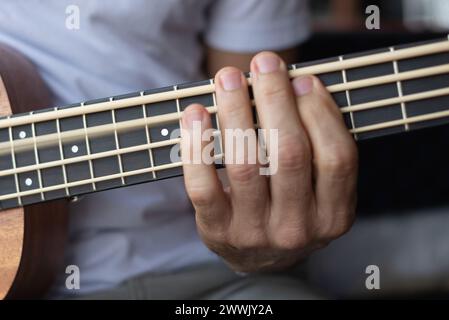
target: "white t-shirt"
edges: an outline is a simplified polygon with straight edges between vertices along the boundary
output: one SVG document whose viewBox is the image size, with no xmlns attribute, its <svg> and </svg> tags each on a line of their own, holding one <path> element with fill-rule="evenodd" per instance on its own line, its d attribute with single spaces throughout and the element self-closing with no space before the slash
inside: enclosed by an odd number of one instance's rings
<svg viewBox="0 0 449 320">
<path fill-rule="evenodd" d="M 19 50 L 35 63 L 39 71 L 53 92 L 55 105 L 65 104 L 179 83 L 205 79 L 200 67 L 203 51 L 200 34 L 209 46 L 233 52 L 254 52 L 268 49 L 277 50 L 291 47 L 303 41 L 309 33 L 306 3 L 302 0 L 114 0 L 103 1 L 81 0 L 1 0 L 0 13 L 0 41 Z M 193 211 L 184 190 L 182 178 L 168 180 L 113 190 L 86 196 L 71 206 L 70 233 L 64 268 L 60 269 L 60 280 L 56 291 L 61 295 L 74 293 L 65 289 L 65 265 L 77 265 L 82 273 L 79 293 L 83 294 L 112 287 L 133 276 L 146 272 L 165 273 L 218 258 L 203 245 L 196 232 Z M 79 29 L 77 22 L 79 12 Z"/>
<path fill-rule="evenodd" d="M 449 2 L 446 0 L 410 0 L 402 2 L 405 24 L 412 30 L 418 30 L 418 31 L 424 27 L 436 28 L 446 30 L 449 28 L 449 21 L 448 17 L 449 13 Z"/>
</svg>

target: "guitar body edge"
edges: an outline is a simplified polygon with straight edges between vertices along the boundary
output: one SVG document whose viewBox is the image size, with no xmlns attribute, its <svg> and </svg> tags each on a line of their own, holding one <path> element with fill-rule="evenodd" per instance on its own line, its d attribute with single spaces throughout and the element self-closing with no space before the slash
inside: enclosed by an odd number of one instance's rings
<svg viewBox="0 0 449 320">
<path fill-rule="evenodd" d="M 57 269 L 61 265 L 66 238 L 68 221 L 67 201 L 63 200 L 0 211 L 0 299 L 34 299 L 43 297 L 52 283 Z M 31 63 L 15 51 L 0 44 L 0 115 L 30 111 L 36 107 L 44 107 L 50 105 L 50 95 L 48 90 Z"/>
</svg>

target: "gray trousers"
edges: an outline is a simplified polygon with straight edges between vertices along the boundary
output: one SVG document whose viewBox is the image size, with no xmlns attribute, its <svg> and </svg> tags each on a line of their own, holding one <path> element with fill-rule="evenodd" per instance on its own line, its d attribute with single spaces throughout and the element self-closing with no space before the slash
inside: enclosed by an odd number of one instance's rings
<svg viewBox="0 0 449 320">
<path fill-rule="evenodd" d="M 127 299 L 137 300 L 156 299 L 230 299 L 280 299 L 284 300 L 303 299 L 317 299 L 322 297 L 306 285 L 301 274 L 300 268 L 290 272 L 265 274 L 239 275 L 232 271 L 223 264 L 215 263 L 195 267 L 175 273 L 164 275 L 151 275 L 145 274 L 128 280 L 116 288 L 80 297 L 77 299 L 98 299 L 102 300 Z"/>
<path fill-rule="evenodd" d="M 349 233 L 326 248 L 315 253 L 295 270 L 278 273 L 241 276 L 234 273 L 223 264 L 213 264 L 200 266 L 167 275 L 143 275 L 129 280 L 117 287 L 104 292 L 100 292 L 81 297 L 83 299 L 310 299 L 332 297 L 345 298 L 349 297 L 364 298 L 396 295 L 411 295 L 437 289 L 449 292 L 449 207 L 423 211 L 411 212 L 406 216 L 385 216 L 359 220 Z M 367 290 L 365 282 L 367 276 L 366 267 L 370 265 L 377 265 L 380 270 L 380 290 Z"/>
</svg>

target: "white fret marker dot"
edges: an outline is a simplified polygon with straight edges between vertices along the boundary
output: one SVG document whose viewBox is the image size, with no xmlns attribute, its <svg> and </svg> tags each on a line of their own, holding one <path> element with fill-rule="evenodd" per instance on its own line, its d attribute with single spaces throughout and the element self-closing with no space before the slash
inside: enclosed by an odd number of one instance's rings
<svg viewBox="0 0 449 320">
<path fill-rule="evenodd" d="M 161 130 L 161 135 L 165 137 L 165 135 L 166 137 L 169 133 L 168 129 L 165 128 Z"/>
<path fill-rule="evenodd" d="M 25 181 L 26 186 L 30 186 L 34 183 L 33 182 L 31 178 L 27 178 Z"/>
<path fill-rule="evenodd" d="M 79 149 L 77 145 L 73 145 L 71 148 L 72 153 L 76 153 L 80 150 Z"/>
<path fill-rule="evenodd" d="M 20 131 L 19 136 L 20 139 L 22 139 L 26 138 L 27 135 L 25 131 Z"/>
</svg>

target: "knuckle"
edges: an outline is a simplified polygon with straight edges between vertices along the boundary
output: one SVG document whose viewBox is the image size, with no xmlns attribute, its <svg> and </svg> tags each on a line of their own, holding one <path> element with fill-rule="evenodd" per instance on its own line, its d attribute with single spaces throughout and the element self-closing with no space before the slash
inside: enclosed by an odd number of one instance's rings
<svg viewBox="0 0 449 320">
<path fill-rule="evenodd" d="M 226 128 L 230 125 L 229 121 L 234 121 L 238 119 L 245 119 L 247 115 L 247 110 L 250 106 L 245 103 L 248 101 L 241 101 L 239 97 L 233 96 L 228 96 L 225 101 L 218 105 L 218 113 L 222 116 L 221 120 L 223 120 L 223 127 Z"/>
<path fill-rule="evenodd" d="M 191 186 L 187 188 L 187 192 L 191 201 L 195 207 L 203 207 L 211 205 L 213 203 L 215 196 L 215 190 L 212 188 L 204 186 L 197 187 L 193 186 Z"/>
<path fill-rule="evenodd" d="M 277 249 L 290 251 L 296 250 L 300 250 L 305 248 L 311 243 L 311 238 L 307 230 L 303 229 L 290 228 L 286 228 L 280 230 L 274 234 L 272 240 L 273 244 Z"/>
<path fill-rule="evenodd" d="M 285 170 L 300 171 L 306 168 L 310 164 L 311 158 L 311 154 L 308 148 L 303 144 L 301 144 L 301 140 L 304 140 L 299 136 L 291 136 L 283 138 L 280 143 L 278 159 L 279 167 Z"/>
<path fill-rule="evenodd" d="M 228 166 L 228 174 L 230 179 L 234 181 L 242 183 L 246 183 L 251 181 L 255 178 L 254 177 L 258 175 L 258 169 L 256 165 L 240 164 L 236 164 Z"/>
<path fill-rule="evenodd" d="M 292 94 L 288 87 L 287 87 L 283 81 L 275 81 L 270 83 L 266 83 L 261 86 L 257 88 L 255 94 L 259 93 L 268 104 L 271 104 L 279 102 L 283 102 L 289 99 Z"/>
<path fill-rule="evenodd" d="M 206 230 L 199 228 L 199 232 L 204 243 L 209 247 L 213 247 L 215 248 L 224 246 L 227 242 L 227 236 L 228 238 L 226 231 L 221 229 L 215 229 L 212 231 L 210 230 Z"/>
<path fill-rule="evenodd" d="M 334 239 L 335 239 L 339 238 L 345 234 L 349 231 L 350 227 L 349 225 L 339 225 L 335 227 L 334 227 L 331 232 L 327 235 L 327 238 Z"/>
<path fill-rule="evenodd" d="M 334 146 L 327 149 L 320 158 L 320 163 L 319 165 L 323 171 L 331 173 L 339 173 L 343 175 L 347 175 L 352 173 L 356 171 L 358 162 L 357 153 L 350 149 L 344 146 Z"/>
<path fill-rule="evenodd" d="M 343 218 L 345 219 L 340 219 L 336 222 L 331 223 L 333 224 L 328 224 L 324 231 L 322 231 L 322 238 L 326 239 L 331 240 L 339 238 L 345 234 L 350 230 L 353 223 L 353 219 L 347 218 Z"/>
<path fill-rule="evenodd" d="M 254 230 L 249 232 L 240 230 L 236 232 L 232 232 L 228 238 L 227 242 L 232 247 L 242 251 L 259 249 L 266 247 L 267 242 L 265 233 L 261 231 Z"/>
</svg>

